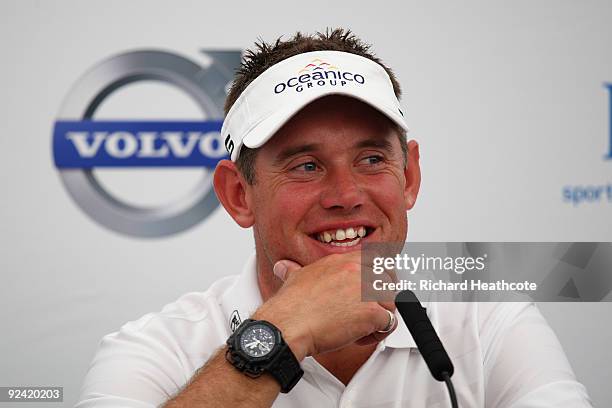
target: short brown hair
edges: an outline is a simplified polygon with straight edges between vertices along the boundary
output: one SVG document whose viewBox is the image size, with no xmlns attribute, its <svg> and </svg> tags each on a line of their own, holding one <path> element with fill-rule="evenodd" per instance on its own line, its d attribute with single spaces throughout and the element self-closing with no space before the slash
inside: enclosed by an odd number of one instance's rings
<svg viewBox="0 0 612 408">
<path fill-rule="evenodd" d="M 239 97 L 251 82 L 271 66 L 290 57 L 307 52 L 329 50 L 346 52 L 356 54 L 369 59 L 381 65 L 387 73 L 392 83 L 395 95 L 399 99 L 401 95 L 400 85 L 391 69 L 370 51 L 371 46 L 365 43 L 348 30 L 337 28 L 310 35 L 297 32 L 290 40 L 282 41 L 280 37 L 274 43 L 267 43 L 262 40 L 256 42 L 254 48 L 246 51 L 226 99 L 224 110 L 226 115 Z M 255 180 L 254 168 L 257 150 L 242 146 L 236 162 L 238 168 L 249 184 L 254 184 Z M 397 127 L 405 163 L 407 154 L 405 131 Z"/>
</svg>

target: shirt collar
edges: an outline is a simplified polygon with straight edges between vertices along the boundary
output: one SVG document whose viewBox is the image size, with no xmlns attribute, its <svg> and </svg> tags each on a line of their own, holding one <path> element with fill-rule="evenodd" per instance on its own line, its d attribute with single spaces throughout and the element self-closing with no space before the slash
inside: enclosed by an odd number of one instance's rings
<svg viewBox="0 0 612 408">
<path fill-rule="evenodd" d="M 398 324 L 397 328 L 382 342 L 385 347 L 400 348 L 417 348 L 416 344 L 411 334 L 397 310 L 396 309 L 395 314 Z M 432 301 L 428 295 L 427 299 L 422 299 L 421 302 L 422 306 L 426 308 L 426 312 L 436 332 L 439 332 L 437 308 L 435 302 Z"/>
<path fill-rule="evenodd" d="M 256 262 L 256 256 L 254 252 L 248 259 L 241 274 L 237 277 L 229 288 L 224 293 L 221 298 L 221 307 L 226 318 L 226 323 L 230 333 L 234 331 L 241 322 L 250 317 L 263 302 L 259 289 L 257 277 Z"/>
<path fill-rule="evenodd" d="M 254 252 L 248 259 L 241 274 L 234 281 L 230 287 L 221 297 L 221 306 L 226 318 L 226 323 L 229 331 L 233 332 L 242 321 L 250 317 L 263 302 L 259 289 L 257 277 L 256 262 L 256 255 Z M 398 322 L 398 327 L 382 342 L 384 347 L 401 348 L 416 348 L 416 344 L 413 338 L 398 312 L 396 310 L 395 315 Z M 421 300 L 422 305 L 426 308 L 428 317 L 429 317 L 435 330 L 439 331 L 436 303 L 431 301 L 431 297 Z"/>
</svg>

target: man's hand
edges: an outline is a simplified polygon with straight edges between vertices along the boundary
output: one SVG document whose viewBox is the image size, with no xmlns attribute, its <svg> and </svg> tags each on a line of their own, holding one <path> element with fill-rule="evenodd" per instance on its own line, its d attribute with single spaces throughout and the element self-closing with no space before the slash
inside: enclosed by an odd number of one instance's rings
<svg viewBox="0 0 612 408">
<path fill-rule="evenodd" d="M 286 342 L 300 362 L 307 356 L 335 350 L 356 342 L 363 345 L 380 341 L 390 333 L 376 333 L 386 328 L 389 322 L 388 310 L 393 310 L 394 305 L 390 303 L 361 302 L 361 253 L 356 251 L 340 255 L 330 255 L 304 267 L 288 260 L 279 261 L 275 266 L 275 274 L 285 282 L 280 290 L 260 307 L 251 318 L 268 320 L 280 329 Z M 194 376 L 185 389 L 167 403 L 166 407 L 208 406 L 215 407 L 270 407 L 279 394 L 280 388 L 278 382 L 269 375 L 251 378 L 238 371 L 225 360 L 225 346 Z"/>
<path fill-rule="evenodd" d="M 361 302 L 361 252 L 355 251 L 350 253 L 329 255 L 305 267 L 288 260 L 278 261 L 274 267 L 274 272 L 284 283 L 283 287 L 271 298 L 259 308 L 252 318 L 270 321 L 282 331 L 285 340 L 300 361 L 307 356 L 314 355 L 338 349 L 356 342 L 361 345 L 374 343 L 382 340 L 391 333 L 378 333 L 386 328 L 390 320 L 387 310 L 394 311 L 394 303 Z"/>
</svg>

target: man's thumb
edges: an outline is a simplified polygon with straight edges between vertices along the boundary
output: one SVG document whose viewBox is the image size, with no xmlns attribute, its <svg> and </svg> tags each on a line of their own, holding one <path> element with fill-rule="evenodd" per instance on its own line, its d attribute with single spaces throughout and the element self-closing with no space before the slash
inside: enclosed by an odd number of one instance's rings
<svg viewBox="0 0 612 408">
<path fill-rule="evenodd" d="M 283 259 L 275 263 L 273 268 L 273 272 L 277 277 L 283 281 L 287 280 L 291 273 L 303 267 L 294 261 Z"/>
</svg>

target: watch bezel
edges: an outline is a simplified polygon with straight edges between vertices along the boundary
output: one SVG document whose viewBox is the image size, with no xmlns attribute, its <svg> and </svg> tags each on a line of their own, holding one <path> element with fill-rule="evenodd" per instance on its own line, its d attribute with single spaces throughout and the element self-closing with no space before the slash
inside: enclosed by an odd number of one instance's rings
<svg viewBox="0 0 612 408">
<path fill-rule="evenodd" d="M 280 351 L 283 340 L 279 329 L 270 323 L 264 320 L 256 320 L 246 319 L 232 335 L 233 340 L 231 345 L 232 352 L 240 355 L 240 357 L 252 363 L 264 363 L 272 361 L 279 351 Z M 270 352 L 263 356 L 257 357 L 247 353 L 242 347 L 241 342 L 242 336 L 248 329 L 258 325 L 262 325 L 268 327 L 272 332 L 274 336 L 274 346 Z"/>
<path fill-rule="evenodd" d="M 276 326 L 269 322 L 264 320 L 260 320 L 246 319 L 226 341 L 227 347 L 225 355 L 227 361 L 244 374 L 252 378 L 257 378 L 265 372 L 270 373 L 280 384 L 282 393 L 288 393 L 298 382 L 302 377 L 304 373 L 299 362 L 288 345 L 284 340 L 282 336 L 282 332 Z M 275 343 L 273 349 L 266 355 L 259 357 L 255 357 L 245 352 L 242 348 L 242 338 L 245 332 L 256 325 L 264 325 L 271 329 L 274 334 Z"/>
</svg>

